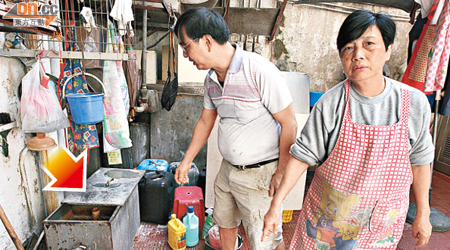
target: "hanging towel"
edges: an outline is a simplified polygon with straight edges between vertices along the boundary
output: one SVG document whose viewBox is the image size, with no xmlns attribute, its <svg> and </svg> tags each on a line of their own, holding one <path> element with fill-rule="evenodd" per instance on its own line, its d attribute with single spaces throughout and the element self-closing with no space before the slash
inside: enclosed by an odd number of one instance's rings
<svg viewBox="0 0 450 250">
<path fill-rule="evenodd" d="M 432 91 L 441 90 L 444 86 L 445 80 L 446 78 L 450 55 L 450 0 L 442 0 L 439 4 L 443 4 L 443 9 L 440 15 L 439 20 L 437 26 L 437 35 L 432 47 L 432 54 L 431 58 L 428 63 L 427 76 L 425 87 L 425 91 Z"/>
<path fill-rule="evenodd" d="M 428 16 L 434 3 L 434 0 L 415 0 L 421 7 L 420 12 L 422 17 L 424 17 Z"/>
<path fill-rule="evenodd" d="M 423 92 L 426 79 L 427 65 L 428 56 L 435 38 L 435 24 L 432 23 L 433 18 L 436 13 L 436 5 L 434 5 L 430 13 L 427 18 L 427 23 L 423 25 L 423 28 L 419 38 L 415 44 L 412 54 L 407 67 L 401 81 L 406 84 L 410 86 L 414 87 Z"/>
<path fill-rule="evenodd" d="M 105 85 L 105 96 L 104 100 L 105 116 L 103 123 L 103 130 L 104 152 L 110 152 L 118 149 L 131 147 L 132 145 L 129 135 L 129 127 L 127 119 L 127 108 L 124 99 L 128 100 L 127 85 L 122 68 L 121 61 L 105 61 L 103 71 L 103 82 Z M 118 50 L 115 43 L 114 28 L 113 24 L 108 21 L 109 32 L 108 33 L 108 43 L 106 52 L 111 53 Z"/>
<path fill-rule="evenodd" d="M 110 14 L 111 17 L 118 22 L 119 35 L 122 36 L 126 34 L 127 24 L 132 21 L 134 21 L 134 16 L 132 8 L 132 0 L 115 0 L 115 2 Z M 132 30 L 132 26 L 130 25 L 129 24 L 130 31 Z"/>
<path fill-rule="evenodd" d="M 124 105 L 124 109 L 127 113 L 131 105 L 130 104 L 128 86 L 125 73 L 123 69 L 123 61 L 116 61 L 117 70 L 120 83 L 121 83 L 120 88 L 121 86 L 122 97 Z M 115 36 L 117 46 L 114 47 L 114 53 L 126 53 L 123 42 L 121 36 Z"/>
<path fill-rule="evenodd" d="M 91 32 L 91 28 L 96 28 L 96 26 L 95 22 L 91 8 L 87 7 L 83 7 L 83 8 L 80 13 L 80 18 L 82 22 L 83 27 L 85 28 L 87 32 Z"/>
<path fill-rule="evenodd" d="M 409 63 L 411 59 L 415 46 L 420 37 L 423 30 L 424 26 L 428 21 L 427 16 L 423 17 L 422 14 L 419 14 L 412 28 L 409 33 L 408 54 L 407 63 Z"/>
</svg>

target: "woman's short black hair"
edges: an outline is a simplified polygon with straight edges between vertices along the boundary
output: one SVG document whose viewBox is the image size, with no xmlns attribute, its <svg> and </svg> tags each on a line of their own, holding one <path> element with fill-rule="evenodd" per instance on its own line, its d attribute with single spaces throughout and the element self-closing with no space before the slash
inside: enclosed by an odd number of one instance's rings
<svg viewBox="0 0 450 250">
<path fill-rule="evenodd" d="M 179 17 L 174 29 L 176 35 L 182 39 L 182 27 L 186 27 L 186 33 L 189 37 L 193 39 L 200 38 L 207 34 L 209 35 L 220 44 L 223 44 L 229 40 L 229 29 L 225 21 L 220 14 L 213 10 L 205 7 L 199 7 L 190 9 L 185 12 Z"/>
<path fill-rule="evenodd" d="M 382 35 L 385 46 L 387 51 L 388 47 L 394 42 L 396 31 L 396 25 L 394 21 L 386 14 L 380 13 L 374 13 L 368 10 L 357 10 L 349 15 L 344 21 L 339 31 L 337 39 L 337 47 L 339 52 L 347 44 L 359 38 L 370 26 L 375 25 L 378 27 Z"/>
</svg>

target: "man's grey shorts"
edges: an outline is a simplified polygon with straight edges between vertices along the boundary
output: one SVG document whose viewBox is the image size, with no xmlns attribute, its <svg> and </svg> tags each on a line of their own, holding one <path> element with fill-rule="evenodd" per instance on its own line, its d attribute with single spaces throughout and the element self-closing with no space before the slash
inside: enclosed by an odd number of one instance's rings
<svg viewBox="0 0 450 250">
<path fill-rule="evenodd" d="M 214 219 L 215 223 L 220 227 L 225 228 L 234 228 L 239 226 L 242 218 L 243 225 L 249 241 L 251 248 L 255 250 L 274 249 L 282 242 L 282 218 L 280 215 L 280 221 L 277 234 L 272 234 L 262 242 L 261 241 L 264 217 L 270 207 L 272 199 L 269 195 L 269 191 L 271 179 L 277 168 L 278 161 L 272 162 L 258 168 L 254 168 L 241 170 L 233 166 L 227 161 L 223 160 L 218 174 L 215 181 L 214 192 L 215 192 Z"/>
</svg>

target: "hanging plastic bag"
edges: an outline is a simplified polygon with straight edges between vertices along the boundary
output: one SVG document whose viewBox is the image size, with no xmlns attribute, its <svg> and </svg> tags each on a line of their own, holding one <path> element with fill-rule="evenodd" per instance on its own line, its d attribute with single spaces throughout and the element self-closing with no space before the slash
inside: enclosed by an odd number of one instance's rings
<svg viewBox="0 0 450 250">
<path fill-rule="evenodd" d="M 71 126 L 68 119 L 63 112 L 54 90 L 48 82 L 48 79 L 41 82 L 42 77 L 46 76 L 40 60 L 38 60 L 32 67 L 30 71 L 22 78 L 22 94 L 20 108 L 22 130 L 27 133 L 48 133 Z"/>
</svg>

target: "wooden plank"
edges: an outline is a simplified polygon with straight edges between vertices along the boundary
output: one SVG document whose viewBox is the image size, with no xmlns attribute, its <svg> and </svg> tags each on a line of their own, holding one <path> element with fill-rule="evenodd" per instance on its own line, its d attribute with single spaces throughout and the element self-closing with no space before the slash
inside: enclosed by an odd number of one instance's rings
<svg viewBox="0 0 450 250">
<path fill-rule="evenodd" d="M 272 41 L 273 40 L 275 36 L 278 31 L 279 25 L 283 16 L 284 11 L 287 3 L 287 0 L 284 0 L 282 5 L 281 8 L 278 13 L 277 18 L 274 25 L 270 36 L 268 41 Z"/>
<path fill-rule="evenodd" d="M 15 232 L 8 218 L 1 205 L 0 206 L 0 218 L 2 221 L 5 227 L 5 228 L 13 242 L 18 250 L 24 250 L 24 247 L 23 247 L 19 238 Z"/>
<path fill-rule="evenodd" d="M 47 191 L 43 192 L 47 214 L 50 214 L 57 210 L 60 205 L 62 198 L 62 192 L 58 191 L 51 191 L 45 190 Z M 39 167 L 42 184 L 42 187 L 45 187 L 53 181 L 51 177 L 44 171 L 43 166 L 44 166 L 44 162 L 46 162 L 53 151 L 49 150 L 46 150 L 38 152 L 40 161 L 40 167 Z"/>
<path fill-rule="evenodd" d="M 161 8 L 160 8 L 149 6 L 145 6 L 136 4 L 132 4 L 133 7 L 139 9 L 149 10 L 154 11 L 165 11 Z"/>
<path fill-rule="evenodd" d="M 225 14 L 225 20 L 228 25 L 229 23 L 229 14 L 230 4 L 231 0 L 228 0 L 226 5 Z"/>
<path fill-rule="evenodd" d="M 162 8 L 158 8 L 156 7 L 155 6 L 156 10 L 153 10 L 147 9 L 148 13 L 147 18 L 148 24 L 147 24 L 150 29 L 149 23 L 156 23 L 165 24 L 165 28 L 167 29 L 169 20 L 169 16 L 166 11 Z M 143 16 L 143 8 L 136 8 L 135 11 L 135 16 L 137 17 L 141 17 Z M 143 25 L 144 22 L 143 22 L 142 18 L 141 19 L 142 21 L 140 21 L 136 22 L 136 29 L 142 29 Z"/>
<path fill-rule="evenodd" d="M 127 61 L 128 59 L 128 53 L 112 53 L 90 52 L 84 52 L 84 59 L 89 60 L 101 60 L 118 61 L 116 60 Z M 40 51 L 35 50 L 11 49 L 7 50 L 0 50 L 0 56 L 13 57 L 26 57 L 24 58 L 36 57 L 36 54 Z M 62 58 L 75 59 L 83 59 L 83 52 L 77 51 L 62 51 Z M 60 58 L 59 54 L 57 54 L 52 51 L 44 50 L 42 54 L 42 58 Z"/>
<path fill-rule="evenodd" d="M 0 132 L 1 132 L 13 129 L 13 128 L 17 128 L 18 126 L 17 127 L 17 122 L 16 121 L 9 123 L 5 124 L 1 124 L 0 127 Z"/>
<path fill-rule="evenodd" d="M 247 34 L 259 35 L 270 36 L 276 19 L 279 12 L 279 8 L 229 8 L 229 25 L 230 33 Z M 222 15 L 225 13 L 225 8 L 213 8 Z"/>
<path fill-rule="evenodd" d="M 35 34 L 38 32 L 20 28 L 22 27 L 11 26 L 7 25 L 9 26 L 0 26 L 0 32 L 9 32 L 24 33 L 28 33 Z"/>
</svg>

